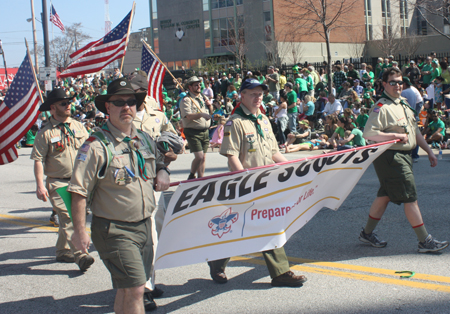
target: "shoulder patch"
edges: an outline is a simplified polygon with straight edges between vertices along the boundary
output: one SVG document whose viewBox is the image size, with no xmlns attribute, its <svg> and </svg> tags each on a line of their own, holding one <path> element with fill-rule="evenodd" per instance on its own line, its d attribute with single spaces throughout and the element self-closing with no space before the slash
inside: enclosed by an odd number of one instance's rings
<svg viewBox="0 0 450 314">
<path fill-rule="evenodd" d="M 374 108 L 373 112 L 378 113 L 379 113 L 380 109 L 379 107 L 375 108 Z"/>
<path fill-rule="evenodd" d="M 87 155 L 83 153 L 79 153 L 77 157 L 76 158 L 76 159 L 84 162 L 86 159 Z"/>
<path fill-rule="evenodd" d="M 83 144 L 81 148 L 80 147 L 80 151 L 85 153 L 89 151 L 90 147 L 90 145 L 88 144 Z"/>
<path fill-rule="evenodd" d="M 233 121 L 232 120 L 228 120 L 225 125 L 227 126 L 231 126 L 233 123 Z"/>
</svg>

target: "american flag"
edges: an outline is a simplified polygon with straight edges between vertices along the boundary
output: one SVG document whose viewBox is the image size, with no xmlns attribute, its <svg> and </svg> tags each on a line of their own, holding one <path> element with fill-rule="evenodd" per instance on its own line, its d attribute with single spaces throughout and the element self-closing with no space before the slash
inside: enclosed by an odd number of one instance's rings
<svg viewBox="0 0 450 314">
<path fill-rule="evenodd" d="M 36 121 L 39 114 L 38 110 L 41 103 L 41 99 L 39 94 L 39 90 L 35 80 L 34 69 L 31 60 L 28 52 L 16 74 L 3 102 L 0 106 L 0 165 L 6 164 L 12 162 L 18 158 L 18 155 L 15 146 L 33 125 Z"/>
<path fill-rule="evenodd" d="M 149 49 L 144 43 L 143 45 L 141 63 L 141 70 L 146 72 L 148 75 L 148 95 L 154 98 L 159 104 L 162 111 L 163 109 L 163 104 L 162 85 L 164 78 L 166 70 L 164 66 L 153 53 Z"/>
<path fill-rule="evenodd" d="M 99 71 L 112 62 L 125 56 L 128 39 L 128 31 L 132 16 L 133 9 L 114 29 L 101 39 L 90 43 L 70 55 L 71 63 L 65 71 L 61 73 L 60 77 L 75 77 L 79 75 L 89 74 Z"/>
<path fill-rule="evenodd" d="M 65 28 L 56 11 L 53 5 L 51 5 L 50 14 L 50 21 L 56 26 L 64 33 L 65 32 Z"/>
</svg>

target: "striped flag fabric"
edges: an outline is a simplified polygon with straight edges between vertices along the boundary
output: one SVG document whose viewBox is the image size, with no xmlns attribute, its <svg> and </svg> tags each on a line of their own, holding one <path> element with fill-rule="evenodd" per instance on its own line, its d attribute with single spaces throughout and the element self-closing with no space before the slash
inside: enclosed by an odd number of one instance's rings
<svg viewBox="0 0 450 314">
<path fill-rule="evenodd" d="M 50 14 L 50 22 L 51 22 L 60 29 L 63 33 L 65 32 L 65 28 L 56 11 L 53 5 L 51 5 Z"/>
<path fill-rule="evenodd" d="M 133 10 L 128 13 L 128 14 L 114 29 L 102 38 L 96 41 L 94 41 L 81 48 L 70 55 L 71 62 L 65 71 L 61 72 L 60 78 L 71 77 L 75 77 L 79 75 L 94 73 L 99 71 L 112 62 L 125 56 L 128 39 L 128 30 L 131 22 Z"/>
<path fill-rule="evenodd" d="M 5 97 L 4 101 L 0 106 L 0 165 L 11 163 L 18 158 L 17 151 L 15 145 L 27 132 L 35 123 L 39 114 L 39 108 L 41 104 L 40 92 L 35 79 L 35 74 L 28 51 L 26 56 L 18 70 L 14 79 Z"/>
<path fill-rule="evenodd" d="M 142 51 L 141 66 L 141 70 L 147 73 L 148 77 L 148 95 L 155 99 L 159 104 L 162 111 L 163 109 L 163 97 L 162 92 L 163 82 L 166 70 L 165 67 L 147 46 L 144 43 Z"/>
</svg>

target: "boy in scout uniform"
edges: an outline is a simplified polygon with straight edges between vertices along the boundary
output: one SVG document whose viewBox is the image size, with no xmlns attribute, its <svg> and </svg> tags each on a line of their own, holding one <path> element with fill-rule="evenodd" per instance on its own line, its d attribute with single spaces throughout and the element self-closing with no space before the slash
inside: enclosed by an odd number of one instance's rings
<svg viewBox="0 0 450 314">
<path fill-rule="evenodd" d="M 276 138 L 272 130 L 269 119 L 265 115 L 261 114 L 260 107 L 263 96 L 263 90 L 268 88 L 255 79 L 246 79 L 241 86 L 241 103 L 225 125 L 223 142 L 222 143 L 220 153 L 228 158 L 228 162 L 230 171 L 236 171 L 271 164 L 275 162 L 283 162 L 288 160 L 278 151 Z M 272 286 L 286 286 L 295 287 L 300 286 L 307 280 L 305 276 L 297 276 L 290 270 L 288 260 L 283 247 L 272 250 L 262 252 L 266 262 L 272 280 L 271 282 Z M 208 262 L 211 276 L 214 281 L 220 283 L 227 283 L 227 278 L 225 272 L 225 268 L 230 258 Z"/>
<path fill-rule="evenodd" d="M 403 88 L 402 72 L 395 68 L 388 68 L 383 74 L 383 82 L 384 92 L 380 100 L 371 108 L 369 117 L 364 130 L 364 137 L 369 140 L 380 142 L 392 140 L 400 140 L 373 162 L 381 186 L 377 193 L 377 197 L 370 208 L 368 220 L 359 237 L 360 241 L 367 243 L 375 247 L 385 247 L 387 243 L 379 239 L 373 231 L 384 213 L 389 202 L 399 205 L 403 203 L 406 216 L 419 240 L 418 249 L 420 253 L 440 251 L 448 246 L 448 241 L 441 242 L 432 237 L 425 228 L 417 201 L 417 193 L 412 168 L 412 161 L 411 152 L 417 144 L 426 151 L 432 167 L 437 166 L 437 159 L 418 130 L 414 112 L 406 102 L 406 99 L 400 96 Z"/>
<path fill-rule="evenodd" d="M 49 95 L 47 99 L 39 108 L 40 112 L 49 111 L 53 112 L 49 122 L 42 128 L 36 136 L 31 156 L 34 161 L 34 170 L 37 188 L 36 192 L 37 198 L 45 202 L 49 198 L 55 212 L 56 210 L 59 220 L 58 239 L 56 245 L 56 260 L 59 262 L 75 262 L 79 267 L 81 271 L 86 271 L 95 260 L 85 252 L 77 251 L 71 242 L 71 238 L 73 231 L 73 226 L 66 207 L 62 199 L 56 191 L 59 188 L 67 186 L 72 175 L 73 167 L 77 152 L 84 142 L 88 137 L 88 133 L 81 123 L 71 119 L 71 106 L 68 97 L 63 89 L 54 89 Z M 43 173 L 47 176 L 45 186 L 43 180 Z"/>
<path fill-rule="evenodd" d="M 191 171 L 188 180 L 195 178 L 195 174 L 199 177 L 204 177 L 206 153 L 210 143 L 209 134 L 209 130 L 212 110 L 212 106 L 209 100 L 205 98 L 201 92 L 201 80 L 194 76 L 187 80 L 186 85 L 187 95 L 180 101 L 180 111 L 185 135 L 191 152 L 194 153 L 194 159 L 191 166 Z"/>
<path fill-rule="evenodd" d="M 98 109 L 111 117 L 101 130 L 90 137 L 79 151 L 75 164 L 74 171 L 68 190 L 72 195 L 72 205 L 74 228 L 73 242 L 76 247 L 86 252 L 90 244 L 89 236 L 86 231 L 85 215 L 84 214 L 88 198 L 93 216 L 91 227 L 92 240 L 101 258 L 111 275 L 113 286 L 117 291 L 114 308 L 116 313 L 123 313 L 125 309 L 133 313 L 144 313 L 144 286 L 149 277 L 153 259 L 151 217 L 155 207 L 154 190 L 161 191 L 168 189 L 170 181 L 168 171 L 163 162 L 163 157 L 156 148 L 156 144 L 149 135 L 136 129 L 133 123 L 136 113 L 136 105 L 140 105 L 145 99 L 146 93 L 135 93 L 127 79 L 121 78 L 110 83 L 106 95 L 96 96 L 95 103 Z M 156 309 L 156 304 L 150 299 L 147 310 Z"/>
</svg>

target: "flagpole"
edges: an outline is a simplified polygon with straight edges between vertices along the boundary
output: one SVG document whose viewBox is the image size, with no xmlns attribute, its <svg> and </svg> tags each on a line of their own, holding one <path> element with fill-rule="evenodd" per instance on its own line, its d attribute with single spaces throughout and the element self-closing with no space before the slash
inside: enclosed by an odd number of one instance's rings
<svg viewBox="0 0 450 314">
<path fill-rule="evenodd" d="M 120 69 L 120 73 L 122 73 L 124 62 L 126 52 L 129 40 L 130 31 L 132 22 L 134 17 L 135 6 L 136 6 L 135 2 L 133 2 L 133 4 L 131 12 L 130 20 L 128 28 L 126 41 L 125 46 L 125 52 L 123 57 L 122 58 Z"/>
<path fill-rule="evenodd" d="M 37 78 L 34 67 L 32 66 L 31 68 L 38 91 L 41 102 L 43 102 L 43 99 L 41 90 Z M 27 50 L 27 56 L 29 59 L 30 64 L 33 65 L 33 63 L 31 59 L 28 44 L 26 38 L 25 39 L 25 43 Z"/>
<path fill-rule="evenodd" d="M 4 54 L 4 50 L 2 46 L 1 39 L 0 41 L 0 51 L 2 55 L 4 64 L 5 72 L 5 76 L 8 88 L 9 90 L 9 82 L 8 78 L 7 67 L 5 58 Z"/>
<path fill-rule="evenodd" d="M 143 39 L 142 41 L 143 43 L 152 53 L 159 61 L 162 65 L 163 64 L 166 69 L 166 70 L 172 77 L 176 82 L 177 86 L 178 88 L 178 86 L 182 88 L 183 88 L 181 84 L 178 81 L 167 67 L 164 62 L 162 62 L 155 52 L 154 52 L 148 44 Z"/>
</svg>

